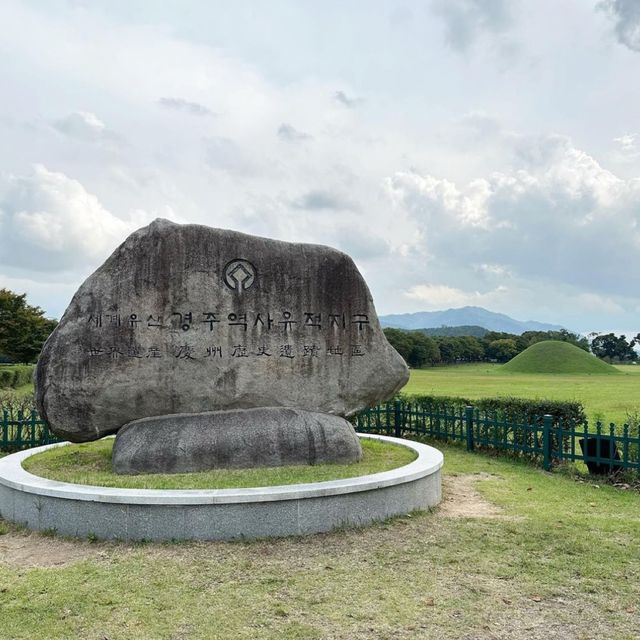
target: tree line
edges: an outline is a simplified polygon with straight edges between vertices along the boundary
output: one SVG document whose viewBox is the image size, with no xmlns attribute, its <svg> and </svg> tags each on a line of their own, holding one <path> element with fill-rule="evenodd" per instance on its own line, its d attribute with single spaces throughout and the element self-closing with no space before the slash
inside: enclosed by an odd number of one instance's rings
<svg viewBox="0 0 640 640">
<path fill-rule="evenodd" d="M 635 362 L 640 358 L 634 347 L 640 346 L 640 331 L 634 338 L 627 339 L 625 335 L 616 336 L 614 333 L 601 334 L 593 333 L 589 334 L 591 352 L 598 357 L 608 362 Z"/>
<path fill-rule="evenodd" d="M 56 320 L 45 318 L 43 309 L 27 304 L 26 299 L 26 294 L 17 294 L 3 287 L 0 291 L 0 362 L 27 363 L 35 363 L 46 340 L 57 324 Z"/>
<path fill-rule="evenodd" d="M 446 364 L 484 361 L 507 362 L 533 344 L 545 340 L 557 340 L 567 342 L 610 362 L 630 362 L 638 360 L 638 355 L 634 349 L 636 345 L 640 345 L 640 333 L 628 341 L 625 335 L 617 336 L 613 333 L 605 334 L 590 334 L 589 339 L 566 330 L 554 331 L 527 331 L 520 335 L 493 331 L 487 332 L 483 337 L 467 336 L 430 336 L 421 330 L 407 330 L 388 328 L 383 330 L 390 343 L 403 357 L 410 367 L 416 368 Z"/>
</svg>

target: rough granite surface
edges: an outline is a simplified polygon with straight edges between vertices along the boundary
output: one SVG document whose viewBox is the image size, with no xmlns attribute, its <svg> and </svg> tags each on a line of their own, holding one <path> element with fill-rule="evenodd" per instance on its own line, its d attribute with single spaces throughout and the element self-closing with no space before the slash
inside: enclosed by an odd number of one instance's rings
<svg viewBox="0 0 640 640">
<path fill-rule="evenodd" d="M 358 462 L 362 456 L 360 442 L 351 424 L 342 417 L 286 408 L 257 408 L 253 409 L 174 415 L 146 418 L 127 424 L 118 432 L 113 450 L 112 463 L 114 471 L 121 474 L 156 473 L 183 473 L 225 468 L 247 468 Z"/>
<path fill-rule="evenodd" d="M 350 257 L 334 249 L 317 245 L 288 243 L 199 225 L 180 225 L 164 220 L 157 220 L 129 236 L 81 286 L 44 348 L 36 370 L 36 397 L 39 410 L 56 434 L 76 442 L 98 439 L 137 419 L 160 415 L 268 407 L 288 407 L 345 416 L 392 396 L 409 378 L 404 360 L 389 344 L 381 330 L 368 287 Z"/>
</svg>

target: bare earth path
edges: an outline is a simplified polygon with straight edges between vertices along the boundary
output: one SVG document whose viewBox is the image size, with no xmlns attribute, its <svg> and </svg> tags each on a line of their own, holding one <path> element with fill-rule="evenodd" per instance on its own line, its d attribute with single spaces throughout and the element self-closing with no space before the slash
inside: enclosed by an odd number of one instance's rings
<svg viewBox="0 0 640 640">
<path fill-rule="evenodd" d="M 438 512 L 439 516 L 457 518 L 471 517 L 471 518 L 504 516 L 504 511 L 497 505 L 484 498 L 475 487 L 477 482 L 488 479 L 495 479 L 499 477 L 484 473 L 445 476 L 443 480 L 443 499 Z"/>
</svg>

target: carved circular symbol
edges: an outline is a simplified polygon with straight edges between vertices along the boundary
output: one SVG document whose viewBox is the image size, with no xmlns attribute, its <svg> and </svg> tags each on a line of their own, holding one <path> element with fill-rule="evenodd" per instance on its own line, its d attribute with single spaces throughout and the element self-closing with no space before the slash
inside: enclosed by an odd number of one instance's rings
<svg viewBox="0 0 640 640">
<path fill-rule="evenodd" d="M 242 259 L 236 259 L 228 262 L 224 269 L 224 281 L 227 286 L 232 289 L 240 292 L 249 288 L 254 284 L 256 277 L 256 269 L 249 261 Z"/>
</svg>

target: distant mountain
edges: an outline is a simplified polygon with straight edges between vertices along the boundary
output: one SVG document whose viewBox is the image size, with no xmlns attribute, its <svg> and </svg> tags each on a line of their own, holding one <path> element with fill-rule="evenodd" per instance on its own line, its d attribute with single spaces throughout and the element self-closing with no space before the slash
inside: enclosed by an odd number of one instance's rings
<svg viewBox="0 0 640 640">
<path fill-rule="evenodd" d="M 428 336 L 433 337 L 448 337 L 471 336 L 481 338 L 485 336 L 489 331 L 483 327 L 472 325 L 463 325 L 459 326 L 445 326 L 434 328 L 422 328 L 418 330 Z"/>
<path fill-rule="evenodd" d="M 506 332 L 519 335 L 527 331 L 556 331 L 563 328 L 559 325 L 547 324 L 534 321 L 518 321 L 504 314 L 492 312 L 480 307 L 468 306 L 456 309 L 448 309 L 444 311 L 422 312 L 403 314 L 393 314 L 379 317 L 383 327 L 388 327 L 404 329 L 422 329 L 448 327 L 458 327 L 462 325 L 471 325 L 481 327 L 491 331 Z"/>
</svg>

